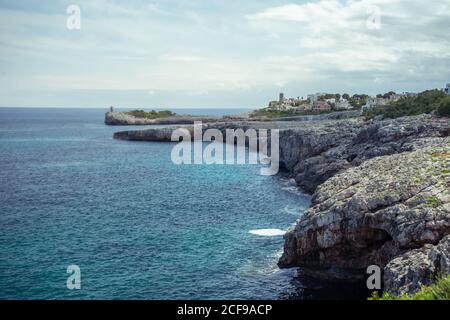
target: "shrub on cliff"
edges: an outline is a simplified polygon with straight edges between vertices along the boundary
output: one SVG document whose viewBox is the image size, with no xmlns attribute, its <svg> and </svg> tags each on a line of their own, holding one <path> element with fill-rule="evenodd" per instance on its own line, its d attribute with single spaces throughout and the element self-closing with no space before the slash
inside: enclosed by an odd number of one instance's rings
<svg viewBox="0 0 450 320">
<path fill-rule="evenodd" d="M 149 112 L 147 112 L 143 110 L 132 110 L 134 111 L 125 112 L 128 114 L 135 117 L 140 118 L 154 119 L 172 117 L 170 116 L 175 116 L 176 114 L 168 110 L 157 111 L 153 110 Z"/>
<path fill-rule="evenodd" d="M 426 113 L 430 113 L 437 110 L 443 100 L 447 98 L 446 94 L 439 90 L 428 90 L 421 93 L 416 97 L 405 97 L 389 105 L 382 107 L 369 109 L 364 112 L 365 119 L 371 119 L 377 116 L 381 116 L 383 118 L 395 118 L 405 116 L 411 116 Z"/>
<path fill-rule="evenodd" d="M 437 114 L 440 116 L 450 117 L 450 96 L 446 96 L 441 102 L 437 110 Z"/>
<path fill-rule="evenodd" d="M 398 297 L 393 296 L 386 292 L 380 297 L 376 291 L 369 300 L 450 300 L 450 275 L 444 277 L 440 277 L 436 282 L 429 286 L 423 286 L 421 290 L 413 295 L 409 295 L 405 294 Z"/>
</svg>

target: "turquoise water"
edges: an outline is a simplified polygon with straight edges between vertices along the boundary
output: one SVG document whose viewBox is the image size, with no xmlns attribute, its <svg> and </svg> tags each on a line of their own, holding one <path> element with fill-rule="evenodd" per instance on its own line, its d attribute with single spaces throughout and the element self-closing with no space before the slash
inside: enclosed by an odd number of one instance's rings
<svg viewBox="0 0 450 320">
<path fill-rule="evenodd" d="M 0 109 L 0 299 L 72 299 L 273 299 L 290 297 L 299 287 L 293 270 L 280 270 L 275 266 L 283 246 L 282 236 L 261 236 L 249 232 L 262 229 L 286 229 L 292 225 L 309 203 L 309 198 L 301 194 L 282 177 L 260 176 L 257 165 L 175 165 L 170 161 L 171 143 L 135 142 L 112 140 L 113 133 L 126 128 L 103 125 L 104 109 Z M 74 264 L 81 268 L 81 290 L 66 289 L 67 267 Z M 189 110 L 193 113 L 222 114 L 225 110 L 205 111 Z"/>
</svg>

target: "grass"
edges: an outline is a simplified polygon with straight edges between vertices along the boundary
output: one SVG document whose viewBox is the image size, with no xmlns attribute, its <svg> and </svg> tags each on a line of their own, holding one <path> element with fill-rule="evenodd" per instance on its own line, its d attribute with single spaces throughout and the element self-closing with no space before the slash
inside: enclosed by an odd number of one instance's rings
<svg viewBox="0 0 450 320">
<path fill-rule="evenodd" d="M 450 96 L 448 96 L 442 100 L 437 110 L 437 114 L 442 117 L 450 117 Z"/>
<path fill-rule="evenodd" d="M 432 196 L 426 198 L 425 199 L 427 203 L 428 204 L 433 207 L 435 207 L 435 208 L 440 206 L 441 204 L 441 203 L 436 197 Z"/>
<path fill-rule="evenodd" d="M 270 118 L 276 118 L 283 117 L 299 115 L 292 109 L 288 110 L 275 110 L 267 108 L 263 108 L 265 109 L 260 109 L 255 111 L 250 115 L 255 117 L 262 116 Z"/>
<path fill-rule="evenodd" d="M 446 275 L 438 278 L 432 285 L 428 286 L 423 286 L 420 291 L 416 293 L 411 295 L 405 294 L 398 296 L 394 296 L 386 292 L 379 296 L 378 292 L 373 293 L 369 300 L 450 300 L 450 275 Z"/>
<path fill-rule="evenodd" d="M 126 114 L 139 118 L 154 119 L 165 118 L 173 116 L 177 115 L 176 114 L 168 110 L 157 111 L 153 110 L 149 112 L 147 112 L 143 110 L 134 110 L 132 111 L 126 112 Z"/>
<path fill-rule="evenodd" d="M 419 183 L 418 184 L 423 182 L 423 181 L 422 177 L 415 177 L 414 180 L 415 183 Z"/>
<path fill-rule="evenodd" d="M 450 158 L 450 152 L 434 152 L 436 153 L 432 153 L 432 157 L 435 158 Z"/>
<path fill-rule="evenodd" d="M 251 113 L 251 117 L 266 117 L 270 119 L 277 118 L 296 116 L 313 115 L 327 114 L 336 112 L 341 111 L 350 111 L 348 110 L 325 110 L 314 112 L 310 110 L 306 110 L 302 112 L 298 112 L 294 109 L 283 110 L 267 108 L 263 108 L 255 111 Z"/>
</svg>

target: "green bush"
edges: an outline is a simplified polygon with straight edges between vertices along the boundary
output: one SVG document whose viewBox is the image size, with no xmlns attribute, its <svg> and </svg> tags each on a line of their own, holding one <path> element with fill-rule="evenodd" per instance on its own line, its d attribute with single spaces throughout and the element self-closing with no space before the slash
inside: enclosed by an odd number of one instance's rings
<svg viewBox="0 0 450 320">
<path fill-rule="evenodd" d="M 126 113 L 126 114 L 139 118 L 156 119 L 161 118 L 165 118 L 173 116 L 177 115 L 176 114 L 168 110 L 157 111 L 153 110 L 149 112 L 147 112 L 143 110 L 135 110 L 127 112 Z"/>
<path fill-rule="evenodd" d="M 450 96 L 446 96 L 441 102 L 437 110 L 437 114 L 440 116 L 445 117 L 450 117 Z"/>
<path fill-rule="evenodd" d="M 400 296 L 393 296 L 386 292 L 380 296 L 377 291 L 373 293 L 369 300 L 450 300 L 450 275 L 446 275 L 448 276 L 439 277 L 436 282 L 429 286 L 423 286 L 420 291 L 412 295 L 404 294 Z"/>
<path fill-rule="evenodd" d="M 304 113 L 300 112 L 300 113 L 293 109 L 283 110 L 267 108 L 263 108 L 253 111 L 250 115 L 250 117 L 265 117 L 270 119 L 277 118 L 288 117 L 304 115 L 309 115 L 307 114 L 313 115 L 331 113 L 334 111 L 332 110 L 323 110 L 319 112 L 305 111 Z"/>
<path fill-rule="evenodd" d="M 436 89 L 434 90 L 428 90 L 421 93 L 416 97 L 405 97 L 389 105 L 377 108 L 374 108 L 364 111 L 364 115 L 367 119 L 371 119 L 377 116 L 381 116 L 383 118 L 395 118 L 405 116 L 411 116 L 426 113 L 430 113 L 436 111 L 443 101 L 447 97 L 445 93 Z"/>
</svg>

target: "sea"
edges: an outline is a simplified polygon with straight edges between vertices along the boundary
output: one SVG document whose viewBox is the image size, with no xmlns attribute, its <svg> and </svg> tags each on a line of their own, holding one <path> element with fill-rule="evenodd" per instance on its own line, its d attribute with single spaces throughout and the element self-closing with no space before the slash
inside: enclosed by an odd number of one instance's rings
<svg viewBox="0 0 450 320">
<path fill-rule="evenodd" d="M 132 129 L 143 129 L 151 126 L 109 126 L 104 124 L 105 108 L 0 108 L 0 299 L 299 299 L 323 296 L 323 287 L 302 282 L 296 269 L 278 269 L 277 262 L 282 253 L 284 231 L 292 227 L 310 203 L 310 196 L 303 194 L 285 175 L 261 176 L 259 165 L 175 165 L 170 158 L 174 143 L 121 141 L 113 139 L 113 132 Z M 225 115 L 249 111 L 244 109 L 181 109 L 173 111 L 182 114 Z M 79 289 L 70 289 L 68 283 L 72 274 L 69 265 L 79 268 Z"/>
</svg>

